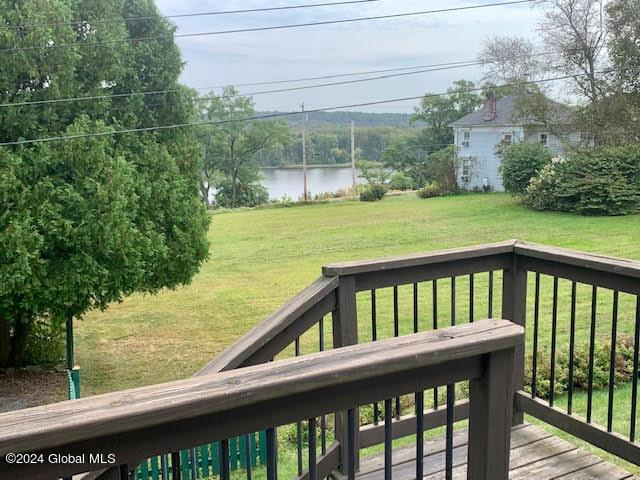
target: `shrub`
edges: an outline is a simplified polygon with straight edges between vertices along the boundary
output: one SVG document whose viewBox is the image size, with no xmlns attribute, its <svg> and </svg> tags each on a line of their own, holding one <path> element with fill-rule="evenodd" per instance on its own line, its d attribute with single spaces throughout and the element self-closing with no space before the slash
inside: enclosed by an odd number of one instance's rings
<svg viewBox="0 0 640 480">
<path fill-rule="evenodd" d="M 621 384 L 630 381 L 633 376 L 633 337 L 624 335 L 618 338 L 616 349 L 614 383 Z M 611 341 L 596 341 L 594 348 L 594 362 L 593 389 L 601 389 L 608 386 L 611 345 Z M 574 389 L 588 390 L 589 354 L 589 345 L 585 343 L 576 343 L 574 351 Z M 550 350 L 544 347 L 538 351 L 537 362 L 536 385 L 537 395 L 542 398 L 548 398 L 550 391 Z M 554 390 L 554 394 L 558 395 L 567 391 L 569 386 L 569 350 L 568 346 L 557 347 Z M 532 379 L 532 354 L 528 353 L 525 363 L 525 380 L 526 388 L 529 392 Z"/>
<path fill-rule="evenodd" d="M 66 353 L 66 340 L 65 329 L 62 324 L 48 320 L 38 319 L 30 326 L 30 333 L 27 339 L 23 360 L 24 365 L 58 364 L 64 361 Z"/>
<path fill-rule="evenodd" d="M 388 185 L 390 189 L 395 190 L 399 190 L 403 191 L 412 189 L 413 185 L 413 179 L 406 174 L 399 172 L 392 174 Z"/>
<path fill-rule="evenodd" d="M 573 212 L 585 215 L 623 215 L 640 211 L 640 146 L 609 148 L 593 152 L 577 154 L 568 159 L 545 166 L 537 177 L 532 179 L 523 199 L 525 204 L 531 208 L 539 210 L 552 210 Z"/>
<path fill-rule="evenodd" d="M 445 195 L 447 193 L 441 186 L 438 182 L 434 181 L 417 191 L 417 196 L 421 198 L 429 198 L 441 196 Z"/>
<path fill-rule="evenodd" d="M 457 151 L 455 146 L 449 146 L 432 153 L 423 161 L 411 167 L 406 173 L 412 178 L 415 188 L 419 188 L 431 182 L 438 182 L 446 192 L 452 193 L 458 190 L 456 167 L 456 159 Z"/>
<path fill-rule="evenodd" d="M 267 190 L 262 185 L 253 183 L 238 183 L 236 193 L 236 199 L 235 206 L 238 207 L 244 206 L 249 207 L 254 207 L 268 202 L 269 198 Z M 226 181 L 219 186 L 215 196 L 215 203 L 217 208 L 231 208 L 232 203 L 231 199 L 232 193 L 230 182 Z"/>
<path fill-rule="evenodd" d="M 387 191 L 387 187 L 382 184 L 375 183 L 370 185 L 364 190 L 360 194 L 360 201 L 377 201 L 383 198 Z"/>
<path fill-rule="evenodd" d="M 530 180 L 538 174 L 544 166 L 550 164 L 552 159 L 550 152 L 542 145 L 538 143 L 519 142 L 509 145 L 501 145 L 497 152 L 502 161 L 500 172 L 505 190 L 510 193 L 517 194 L 523 194 L 529 184 Z"/>
</svg>

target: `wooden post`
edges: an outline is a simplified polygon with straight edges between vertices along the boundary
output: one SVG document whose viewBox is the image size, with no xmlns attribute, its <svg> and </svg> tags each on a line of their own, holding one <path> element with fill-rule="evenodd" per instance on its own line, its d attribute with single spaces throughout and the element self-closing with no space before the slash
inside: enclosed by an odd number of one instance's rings
<svg viewBox="0 0 640 480">
<path fill-rule="evenodd" d="M 470 381 L 470 402 L 467 480 L 507 480 L 509 473 L 510 442 L 513 407 L 513 370 L 517 363 L 515 355 L 515 348 L 495 352 L 488 355 L 484 376 Z"/>
<path fill-rule="evenodd" d="M 352 119 L 351 124 L 351 158 L 352 176 L 352 180 L 353 196 L 356 197 L 356 180 L 355 157 L 355 123 Z"/>
<path fill-rule="evenodd" d="M 525 328 L 526 318 L 527 278 L 527 271 L 521 267 L 518 256 L 514 254 L 512 263 L 510 268 L 504 270 L 503 277 L 502 318 L 511 321 Z M 514 391 L 518 391 L 524 389 L 524 360 L 525 356 L 524 345 L 520 345 L 515 352 L 515 360 L 513 374 L 513 383 Z M 516 425 L 523 423 L 523 412 L 516 410 L 513 415 L 513 424 Z"/>
<path fill-rule="evenodd" d="M 306 145 L 306 129 L 307 117 L 304 108 L 304 102 L 301 106 L 302 112 L 302 151 L 303 171 L 303 175 L 304 191 L 303 189 L 304 202 L 308 201 L 307 171 Z"/>
<path fill-rule="evenodd" d="M 337 292 L 336 309 L 332 312 L 333 334 L 333 347 L 336 348 L 358 344 L 357 327 L 357 314 L 355 276 L 341 276 Z M 335 413 L 335 438 L 340 444 L 340 472 L 346 476 L 349 462 L 347 445 L 348 441 L 347 418 L 347 410 Z M 359 470 L 359 409 L 355 408 L 355 468 Z"/>
</svg>

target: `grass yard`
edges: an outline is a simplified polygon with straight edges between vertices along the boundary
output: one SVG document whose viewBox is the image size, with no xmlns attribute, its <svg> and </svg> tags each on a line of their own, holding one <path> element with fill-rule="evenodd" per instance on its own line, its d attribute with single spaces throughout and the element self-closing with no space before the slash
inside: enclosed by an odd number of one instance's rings
<svg viewBox="0 0 640 480">
<path fill-rule="evenodd" d="M 491 242 L 512 238 L 632 258 L 640 259 L 640 216 L 595 218 L 559 213 L 540 213 L 527 210 L 506 194 L 479 194 L 424 200 L 412 195 L 388 198 L 376 203 L 342 202 L 305 207 L 240 211 L 214 215 L 210 233 L 211 256 L 191 285 L 154 296 L 135 295 L 103 312 L 92 312 L 76 324 L 77 363 L 82 367 L 83 392 L 87 395 L 188 377 L 321 274 L 322 264 L 344 260 L 376 257 Z M 389 306 L 381 291 L 379 302 L 382 315 Z M 447 302 L 447 285 L 440 294 L 444 309 Z M 404 313 L 408 313 L 412 306 L 401 298 Z M 482 302 L 476 301 L 478 312 L 483 308 Z M 476 286 L 480 291 L 482 279 L 478 279 Z M 462 281 L 457 285 L 463 292 L 465 287 Z"/>
<path fill-rule="evenodd" d="M 499 241 L 512 238 L 630 258 L 640 259 L 640 216 L 612 217 L 584 217 L 561 213 L 543 213 L 527 210 L 507 194 L 473 194 L 424 200 L 410 194 L 372 203 L 349 201 L 303 207 L 239 211 L 214 215 L 210 232 L 211 256 L 191 285 L 154 296 L 134 296 L 101 312 L 92 312 L 76 324 L 76 361 L 81 366 L 83 396 L 188 377 L 320 275 L 323 264 L 346 260 L 378 257 Z M 379 338 L 392 335 L 392 289 L 385 289 L 378 293 Z M 558 346 L 567 345 L 570 282 L 560 281 L 558 328 Z M 543 277 L 543 293 L 540 314 L 540 345 L 548 345 L 550 336 L 551 279 Z M 579 286 L 577 342 L 588 341 L 590 287 Z M 604 290 L 599 297 L 598 339 L 608 338 L 611 326 L 611 294 Z M 399 288 L 401 333 L 409 333 L 412 328 L 412 286 Z M 629 334 L 633 332 L 634 299 L 621 294 L 619 333 Z M 476 275 L 475 318 L 485 317 L 487 310 L 486 290 L 487 274 Z M 431 283 L 419 286 L 421 328 L 427 328 L 431 321 Z M 458 278 L 457 322 L 468 321 L 468 278 Z M 359 293 L 360 337 L 366 340 L 370 336 L 368 292 Z M 450 282 L 442 279 L 438 291 L 442 325 L 446 325 L 450 316 Z M 303 352 L 317 349 L 317 331 L 302 339 Z M 494 317 L 500 314 L 500 276 L 496 274 Z M 620 414 L 629 413 L 627 393 L 618 396 Z M 625 434 L 626 428 L 622 420 L 615 425 Z"/>
</svg>

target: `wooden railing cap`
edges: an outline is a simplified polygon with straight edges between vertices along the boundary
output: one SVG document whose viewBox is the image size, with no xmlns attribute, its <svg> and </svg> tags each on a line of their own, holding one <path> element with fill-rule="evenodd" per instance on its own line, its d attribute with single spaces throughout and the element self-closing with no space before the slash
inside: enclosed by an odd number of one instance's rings
<svg viewBox="0 0 640 480">
<path fill-rule="evenodd" d="M 360 274 L 369 272 L 402 268 L 431 264 L 449 261 L 454 261 L 506 253 L 512 253 L 517 240 L 512 239 L 508 241 L 441 250 L 423 253 L 404 255 L 373 259 L 342 262 L 325 265 L 322 270 L 325 276 L 334 276 Z"/>
<path fill-rule="evenodd" d="M 514 248 L 514 252 L 519 255 L 527 256 L 575 266 L 633 277 L 640 278 L 640 261 L 575 250 L 552 246 L 521 241 L 516 241 Z"/>
<path fill-rule="evenodd" d="M 505 320 L 492 319 L 439 330 L 346 347 L 290 359 L 167 383 L 133 389 L 0 414 L 0 454 L 44 450 L 71 443 L 155 426 L 176 421 L 201 418 L 207 415 L 336 386 L 347 388 L 350 383 L 413 369 L 443 364 L 521 345 L 524 338 L 523 328 Z"/>
</svg>

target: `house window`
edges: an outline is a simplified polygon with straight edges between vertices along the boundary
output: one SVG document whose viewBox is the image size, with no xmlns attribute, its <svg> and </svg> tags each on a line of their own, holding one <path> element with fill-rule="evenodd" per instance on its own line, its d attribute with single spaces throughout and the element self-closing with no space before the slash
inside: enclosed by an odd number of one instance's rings
<svg viewBox="0 0 640 480">
<path fill-rule="evenodd" d="M 548 134 L 546 133 L 540 133 L 539 136 L 539 143 L 544 146 L 547 147 L 548 145 Z"/>
<path fill-rule="evenodd" d="M 504 133 L 503 135 L 502 142 L 505 144 L 512 144 L 513 142 L 513 133 L 509 132 L 511 133 Z"/>
<path fill-rule="evenodd" d="M 470 145 L 470 131 L 464 131 L 463 133 L 461 145 L 464 147 L 469 147 Z"/>
<path fill-rule="evenodd" d="M 470 177 L 471 165 L 472 158 L 470 157 L 462 157 L 461 179 L 464 181 L 468 181 Z"/>
</svg>

